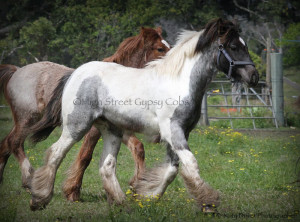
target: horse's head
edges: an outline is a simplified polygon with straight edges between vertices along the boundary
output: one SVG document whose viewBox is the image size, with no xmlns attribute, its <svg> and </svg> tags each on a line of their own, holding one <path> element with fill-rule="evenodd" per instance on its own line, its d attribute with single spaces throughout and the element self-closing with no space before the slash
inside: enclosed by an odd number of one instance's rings
<svg viewBox="0 0 300 222">
<path fill-rule="evenodd" d="M 254 86 L 258 83 L 259 77 L 258 71 L 257 71 L 253 62 L 250 57 L 247 46 L 244 40 L 240 37 L 237 25 L 229 21 L 221 19 L 216 19 L 207 24 L 204 31 L 202 36 L 199 40 L 197 45 L 196 52 L 201 51 L 205 48 L 209 46 L 214 42 L 217 47 L 217 52 L 215 57 L 215 61 L 218 69 L 226 74 L 228 78 L 234 81 L 241 81 L 246 83 L 250 86 Z"/>
<path fill-rule="evenodd" d="M 161 57 L 165 55 L 170 49 L 170 45 L 163 39 L 162 34 L 162 28 L 158 27 L 154 29 L 150 28 L 141 27 L 141 34 L 143 38 L 143 44 L 145 52 L 145 61 L 148 62 Z"/>
<path fill-rule="evenodd" d="M 108 62 L 113 62 L 121 64 L 127 66 L 137 68 L 141 68 L 145 67 L 146 63 L 159 58 L 165 55 L 169 50 L 169 44 L 163 39 L 161 35 L 162 31 L 161 28 L 151 29 L 153 28 L 146 28 L 142 27 L 139 34 L 136 36 L 130 37 L 124 40 L 119 46 L 117 50 L 113 55 L 109 57 L 104 59 L 103 61 Z"/>
</svg>

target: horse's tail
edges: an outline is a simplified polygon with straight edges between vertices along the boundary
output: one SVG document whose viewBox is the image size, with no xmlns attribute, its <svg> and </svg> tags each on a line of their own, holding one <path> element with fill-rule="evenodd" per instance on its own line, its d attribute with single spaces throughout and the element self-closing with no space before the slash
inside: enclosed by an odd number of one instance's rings
<svg viewBox="0 0 300 222">
<path fill-rule="evenodd" d="M 6 91 L 7 85 L 13 74 L 17 71 L 18 67 L 13 65 L 5 64 L 1 65 L 0 66 L 0 92 L 4 92 L 3 93 Z"/>
<path fill-rule="evenodd" d="M 63 76 L 59 81 L 58 85 L 56 87 L 53 92 L 49 102 L 46 107 L 43 115 L 40 121 L 39 121 L 34 125 L 30 128 L 31 135 L 30 138 L 33 143 L 36 143 L 45 140 L 51 133 L 56 127 L 61 125 L 61 114 L 62 98 L 63 90 L 65 86 L 73 71 L 72 71 Z"/>
</svg>

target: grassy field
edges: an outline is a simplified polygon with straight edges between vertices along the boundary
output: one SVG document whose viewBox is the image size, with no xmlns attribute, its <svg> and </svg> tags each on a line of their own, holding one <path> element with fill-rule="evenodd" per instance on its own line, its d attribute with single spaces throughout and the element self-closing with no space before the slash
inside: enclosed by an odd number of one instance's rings
<svg viewBox="0 0 300 222">
<path fill-rule="evenodd" d="M 203 215 L 185 189 L 180 174 L 168 188 L 164 196 L 159 200 L 153 200 L 147 199 L 139 201 L 133 198 L 129 190 L 128 182 L 133 174 L 134 164 L 130 152 L 123 144 L 118 157 L 117 173 L 122 189 L 126 193 L 127 199 L 122 206 L 108 206 L 98 171 L 99 161 L 103 142 L 100 140 L 94 153 L 92 162 L 86 171 L 84 178 L 80 202 L 71 203 L 65 200 L 62 194 L 61 187 L 64 180 L 66 171 L 71 164 L 80 148 L 81 143 L 76 144 L 69 152 L 58 171 L 55 184 L 55 193 L 52 200 L 45 210 L 31 213 L 29 206 L 30 194 L 21 188 L 21 175 L 17 161 L 12 156 L 8 161 L 4 174 L 4 180 L 0 187 L 0 221 L 185 221 L 300 221 L 300 182 L 294 183 L 300 180 L 300 153 L 300 131 L 296 129 L 283 128 L 275 130 L 243 131 L 232 131 L 220 123 L 212 127 L 195 129 L 191 134 L 189 144 L 198 161 L 201 177 L 221 193 L 221 204 L 216 215 Z M 33 147 L 28 141 L 26 145 L 26 153 L 35 169 L 43 165 L 44 151 L 61 135 L 58 128 L 47 140 Z M 285 107 L 286 116 L 290 120 L 291 126 L 300 127 L 299 117 L 300 109 L 295 102 L 299 92 L 284 83 Z M 149 144 L 145 142 L 147 167 L 152 167 L 164 161 L 165 149 L 159 145 Z M 0 141 L 8 133 L 12 125 L 9 109 L 0 109 Z M 300 84 L 299 69 L 294 68 L 285 72 L 285 76 Z M 248 127 L 252 127 L 250 122 Z"/>
<path fill-rule="evenodd" d="M 77 144 L 71 149 L 58 171 L 55 184 L 55 193 L 52 200 L 44 211 L 30 212 L 29 206 L 30 194 L 21 188 L 21 175 L 17 161 L 12 156 L 8 162 L 4 174 L 4 180 L 0 187 L 0 221 L 242 221 L 300 221 L 300 185 L 294 181 L 299 180 L 300 166 L 297 162 L 300 156 L 300 131 L 281 130 L 267 131 L 236 131 L 226 128 L 207 127 L 195 129 L 191 134 L 189 144 L 198 161 L 201 176 L 212 186 L 221 192 L 221 204 L 216 215 L 203 215 L 185 189 L 180 174 L 168 188 L 164 196 L 159 200 L 146 199 L 139 201 L 133 198 L 129 190 L 128 182 L 133 174 L 134 164 L 130 152 L 123 144 L 118 157 L 117 173 L 122 189 L 126 193 L 127 199 L 122 206 L 109 206 L 106 201 L 105 193 L 103 189 L 98 171 L 98 167 L 102 145 L 101 138 L 94 153 L 92 161 L 85 174 L 80 202 L 71 203 L 65 200 L 62 194 L 61 187 L 65 177 L 64 173 L 75 158 L 81 144 Z M 43 164 L 44 152 L 58 137 L 61 130 L 57 129 L 47 140 L 33 147 L 30 143 L 26 142 L 26 153 L 35 169 Z M 164 161 L 165 149 L 159 145 L 149 144 L 145 142 L 147 167 L 152 167 Z M 3 118 L 0 122 L 0 140 L 6 135 L 11 127 L 11 120 Z M 8 115 L 0 112 L 2 116 Z"/>
</svg>

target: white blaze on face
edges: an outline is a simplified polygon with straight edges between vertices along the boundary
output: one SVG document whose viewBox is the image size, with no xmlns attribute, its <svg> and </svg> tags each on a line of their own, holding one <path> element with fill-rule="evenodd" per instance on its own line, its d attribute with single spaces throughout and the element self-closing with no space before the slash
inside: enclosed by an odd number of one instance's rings
<svg viewBox="0 0 300 222">
<path fill-rule="evenodd" d="M 245 46 L 246 46 L 245 41 L 240 37 L 239 36 L 239 41 Z"/>
<path fill-rule="evenodd" d="M 170 49 L 170 45 L 164 40 L 160 41 L 168 48 Z"/>
</svg>

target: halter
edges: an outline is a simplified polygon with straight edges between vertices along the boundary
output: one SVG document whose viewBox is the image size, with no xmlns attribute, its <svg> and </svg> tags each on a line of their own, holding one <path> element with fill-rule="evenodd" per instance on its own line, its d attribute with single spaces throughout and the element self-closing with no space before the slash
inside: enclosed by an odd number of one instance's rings
<svg viewBox="0 0 300 222">
<path fill-rule="evenodd" d="M 225 72 L 227 79 L 231 79 L 232 71 L 232 70 L 234 66 L 247 65 L 251 65 L 255 66 L 253 62 L 247 61 L 236 61 L 232 59 L 225 49 L 223 44 L 220 43 L 220 39 L 218 39 L 218 45 L 219 43 L 218 49 L 217 64 L 220 68 L 220 57 L 222 53 L 228 61 L 230 65 L 229 70 L 227 75 Z"/>
</svg>

